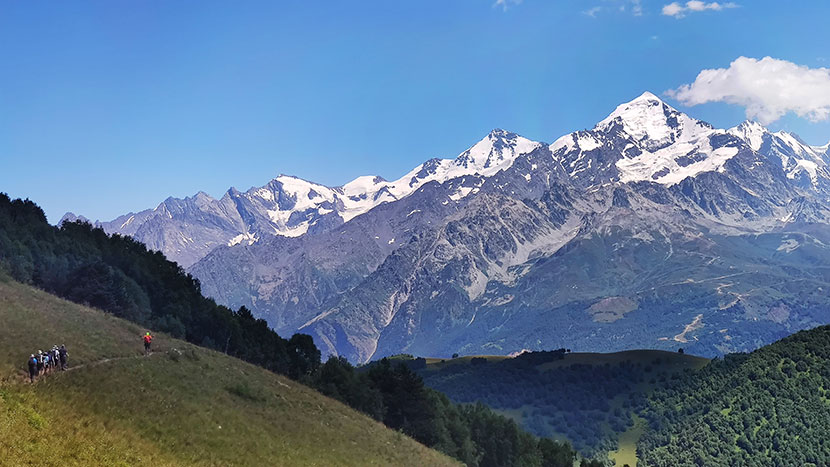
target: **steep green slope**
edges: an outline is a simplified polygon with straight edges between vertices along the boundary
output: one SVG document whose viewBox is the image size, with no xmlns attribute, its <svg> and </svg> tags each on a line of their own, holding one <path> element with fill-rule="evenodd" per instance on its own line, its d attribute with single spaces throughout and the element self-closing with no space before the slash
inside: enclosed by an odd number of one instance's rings
<svg viewBox="0 0 830 467">
<path fill-rule="evenodd" d="M 605 454 L 617 449 L 621 434 L 628 433 L 634 424 L 634 416 L 643 405 L 647 394 L 688 370 L 699 368 L 707 363 L 707 359 L 679 353 L 654 350 L 639 350 L 605 354 L 597 353 L 570 353 L 561 351 L 526 353 L 514 358 L 496 357 L 464 357 L 448 360 L 427 360 L 418 371 L 428 385 L 446 394 L 456 402 L 480 402 L 514 419 L 534 434 L 571 442 L 583 455 Z"/>
<path fill-rule="evenodd" d="M 157 352 L 149 358 L 141 357 L 140 327 L 98 311 L 67 302 L 35 289 L 9 281 L 0 281 L 0 320 L 3 324 L 0 352 L 0 454 L 3 465 L 451 465 L 454 461 L 429 449 L 367 417 L 296 382 L 227 356 L 161 335 L 154 344 Z M 63 342 L 69 347 L 71 371 L 49 375 L 32 385 L 27 384 L 22 370 L 29 352 Z"/>
<path fill-rule="evenodd" d="M 642 465 L 654 466 L 709 465 L 769 465 L 784 466 L 807 465 L 830 465 L 830 445 L 827 441 L 827 434 L 830 430 L 830 326 L 823 326 L 807 331 L 803 331 L 749 354 L 730 355 L 721 360 L 715 360 L 700 371 L 683 377 L 668 387 L 654 393 L 644 414 L 652 428 L 641 438 L 638 448 Z"/>
</svg>

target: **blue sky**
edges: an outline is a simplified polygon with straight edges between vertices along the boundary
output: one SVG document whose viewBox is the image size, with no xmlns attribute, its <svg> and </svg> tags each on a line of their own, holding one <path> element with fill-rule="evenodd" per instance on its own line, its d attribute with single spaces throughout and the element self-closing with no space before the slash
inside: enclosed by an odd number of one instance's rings
<svg viewBox="0 0 830 467">
<path fill-rule="evenodd" d="M 218 197 L 232 185 L 244 190 L 284 173 L 334 186 L 366 173 L 393 179 L 430 157 L 454 157 L 494 128 L 504 128 L 547 143 L 570 131 L 591 127 L 621 103 L 649 90 L 657 94 L 694 82 L 701 69 L 726 68 L 739 57 L 771 57 L 811 68 L 830 67 L 829 3 L 822 0 L 792 2 L 743 0 L 734 8 L 690 10 L 672 17 L 661 13 L 669 1 L 597 0 L 510 0 L 500 5 L 488 0 L 214 2 L 204 1 L 94 2 L 6 2 L 0 9 L 0 191 L 39 202 L 53 223 L 67 210 L 100 220 L 155 206 L 167 196 L 185 197 L 201 190 Z M 689 107 L 667 96 L 665 100 L 691 115 L 724 128 L 746 119 L 743 106 L 717 102 Z M 814 122 L 790 113 L 768 126 L 798 133 L 811 145 L 830 141 L 830 122 Z"/>
</svg>

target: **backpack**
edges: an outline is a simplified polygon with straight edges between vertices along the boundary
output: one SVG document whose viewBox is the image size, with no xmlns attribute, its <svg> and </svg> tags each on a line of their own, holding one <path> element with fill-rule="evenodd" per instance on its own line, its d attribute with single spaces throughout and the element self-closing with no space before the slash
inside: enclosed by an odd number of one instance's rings
<svg viewBox="0 0 830 467">
<path fill-rule="evenodd" d="M 148 335 L 145 335 L 144 338 L 144 342 L 147 344 L 151 343 L 152 339 L 152 336 Z"/>
</svg>

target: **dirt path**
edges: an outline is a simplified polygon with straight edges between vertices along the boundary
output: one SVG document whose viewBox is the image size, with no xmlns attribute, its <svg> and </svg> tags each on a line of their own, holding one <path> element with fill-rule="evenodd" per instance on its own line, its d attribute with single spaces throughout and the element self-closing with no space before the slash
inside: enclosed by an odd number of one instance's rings
<svg viewBox="0 0 830 467">
<path fill-rule="evenodd" d="M 69 372 L 88 367 L 94 367 L 106 363 L 113 361 L 117 361 L 121 360 L 141 358 L 148 358 L 152 357 L 159 352 L 152 352 L 149 356 L 145 356 L 142 354 L 138 355 L 117 357 L 107 358 L 67 368 L 64 372 Z"/>
<path fill-rule="evenodd" d="M 691 323 L 686 325 L 683 332 L 674 336 L 673 339 L 674 341 L 682 343 L 688 343 L 689 341 L 686 336 L 689 333 L 705 326 L 702 322 L 703 314 L 698 314 Z M 698 339 L 694 336 L 695 340 Z"/>
<path fill-rule="evenodd" d="M 10 381 L 17 380 L 17 382 L 25 384 L 36 384 L 40 381 L 48 377 L 63 373 L 71 372 L 80 369 L 93 367 L 110 362 L 130 359 L 151 358 L 156 355 L 166 353 L 164 352 L 155 351 L 146 356 L 142 353 L 128 356 L 114 357 L 106 358 L 85 363 L 78 365 L 70 366 L 65 370 L 54 369 L 47 373 L 39 375 L 35 380 L 34 383 L 30 383 L 29 378 L 28 371 L 21 371 L 16 374 L 17 378 L 10 379 Z"/>
</svg>

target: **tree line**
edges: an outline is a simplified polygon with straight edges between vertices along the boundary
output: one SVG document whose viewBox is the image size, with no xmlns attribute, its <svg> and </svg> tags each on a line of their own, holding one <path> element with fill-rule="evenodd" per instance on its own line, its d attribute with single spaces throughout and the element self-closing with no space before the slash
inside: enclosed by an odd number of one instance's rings
<svg viewBox="0 0 830 467">
<path fill-rule="evenodd" d="M 67 222 L 57 227 L 49 224 L 42 209 L 29 200 L 12 199 L 0 192 L 0 270 L 13 278 L 74 302 L 94 307 L 144 326 L 202 346 L 214 349 L 300 381 L 414 438 L 471 466 L 572 466 L 577 456 L 570 445 L 531 435 L 521 429 L 511 420 L 496 414 L 482 405 L 455 405 L 441 394 L 426 387 L 422 379 L 403 364 L 385 360 L 364 371 L 359 371 L 346 360 L 334 357 L 322 364 L 320 352 L 310 336 L 298 333 L 285 340 L 244 307 L 234 311 L 202 295 L 199 282 L 175 263 L 130 237 L 108 234 L 86 222 Z M 584 460 L 583 465 L 600 465 Z"/>
</svg>

